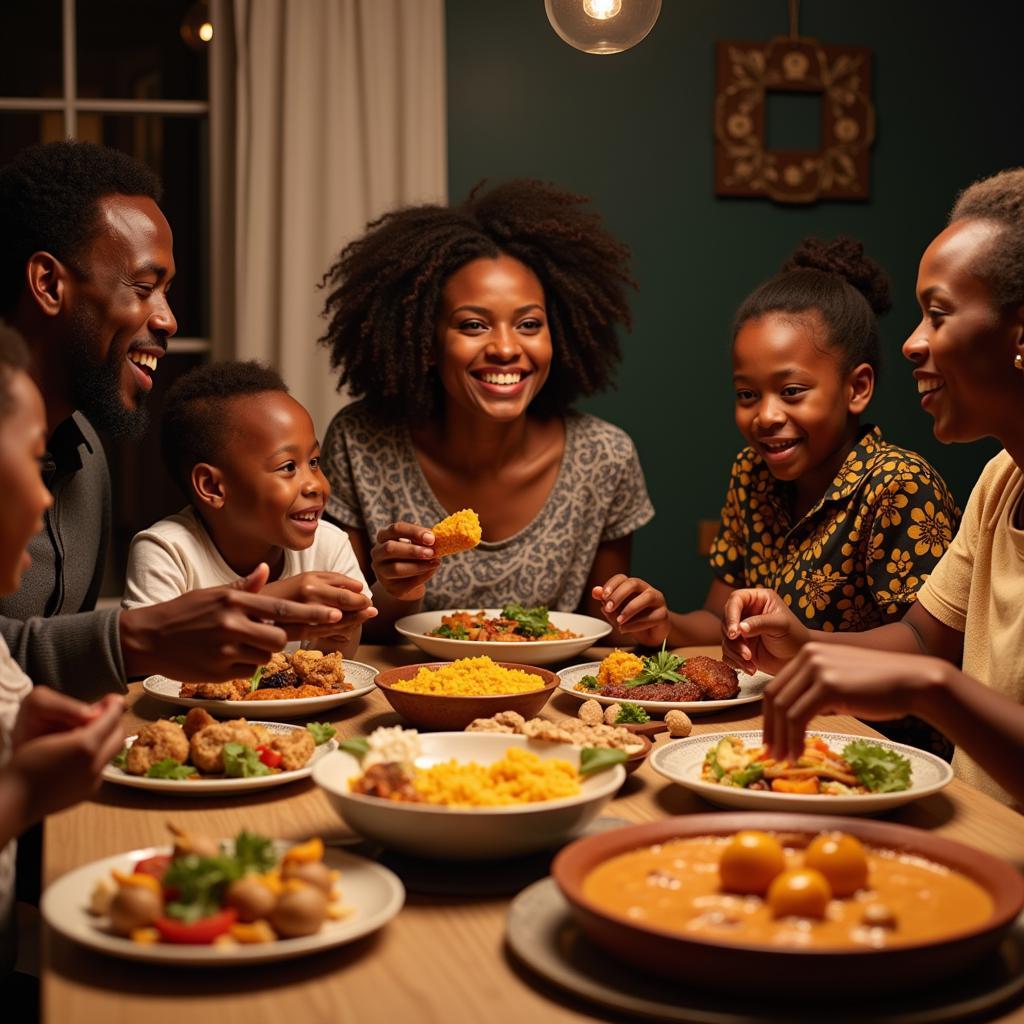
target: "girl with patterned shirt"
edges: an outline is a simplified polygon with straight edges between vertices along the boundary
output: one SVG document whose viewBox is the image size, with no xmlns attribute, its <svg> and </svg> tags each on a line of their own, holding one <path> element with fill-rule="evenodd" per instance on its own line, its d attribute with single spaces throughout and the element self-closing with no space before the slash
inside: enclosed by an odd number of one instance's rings
<svg viewBox="0 0 1024 1024">
<path fill-rule="evenodd" d="M 901 621 L 856 634 L 812 632 L 772 590 L 740 590 L 728 600 L 723 627 L 725 656 L 744 668 L 760 667 L 778 673 L 766 690 L 765 739 L 779 758 L 802 751 L 805 725 L 816 713 L 833 712 L 887 718 L 911 712 L 928 720 L 957 742 L 954 769 L 961 778 L 1003 802 L 1024 808 L 1024 543 L 1024 167 L 977 182 L 959 196 L 947 227 L 931 242 L 920 261 L 916 290 L 923 317 L 902 348 L 912 364 L 922 407 L 934 418 L 934 435 L 946 444 L 993 436 L 1005 447 L 985 468 L 970 497 L 960 532 L 919 592 L 919 598 Z"/>
<path fill-rule="evenodd" d="M 941 476 L 920 456 L 885 440 L 879 428 L 861 422 L 879 374 L 880 346 L 877 315 L 890 307 L 888 281 L 879 266 L 864 256 L 861 243 L 841 238 L 829 243 L 806 239 L 776 277 L 758 287 L 741 305 L 734 320 L 733 365 L 736 425 L 749 443 L 735 459 L 710 560 L 714 577 L 703 608 L 686 614 L 668 611 L 662 594 L 642 580 L 615 576 L 594 591 L 605 616 L 622 632 L 649 646 L 718 644 L 725 601 L 738 587 L 772 588 L 808 627 L 828 631 L 859 631 L 900 619 L 915 599 L 917 590 L 952 541 L 960 514 Z"/>
<path fill-rule="evenodd" d="M 483 608 L 514 602 L 575 611 L 599 581 L 628 571 L 632 533 L 654 516 L 637 455 L 629 436 L 613 425 L 571 409 L 575 400 L 608 387 L 620 356 L 615 325 L 629 325 L 627 248 L 608 234 L 580 197 L 536 181 L 520 180 L 475 192 L 459 207 L 421 206 L 388 213 L 344 249 L 328 273 L 326 344 L 341 380 L 360 400 L 335 416 L 324 439 L 322 462 L 332 487 L 326 513 L 347 530 L 366 577 L 372 579 L 377 618 L 365 626 L 365 639 L 392 640 L 395 619 L 423 608 Z M 479 512 L 484 540 L 473 550 L 442 560 L 436 557 L 429 525 L 466 506 Z"/>
</svg>

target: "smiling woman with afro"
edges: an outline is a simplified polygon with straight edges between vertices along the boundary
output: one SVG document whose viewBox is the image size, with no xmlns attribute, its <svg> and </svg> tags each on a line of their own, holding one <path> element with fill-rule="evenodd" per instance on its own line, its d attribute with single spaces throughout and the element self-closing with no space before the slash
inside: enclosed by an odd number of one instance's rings
<svg viewBox="0 0 1024 1024">
<path fill-rule="evenodd" d="M 586 607 L 591 585 L 628 570 L 631 533 L 653 516 L 637 454 L 628 436 L 618 428 L 571 408 L 577 399 L 609 388 L 621 355 L 616 329 L 631 325 L 627 293 L 632 286 L 628 247 L 610 235 L 585 198 L 536 180 L 518 179 L 489 188 L 479 186 L 458 206 L 425 205 L 392 211 L 368 225 L 366 233 L 346 246 L 324 276 L 326 333 L 319 341 L 327 347 L 340 384 L 359 400 L 336 415 L 324 439 L 324 464 L 334 490 L 327 512 L 348 530 L 364 568 L 375 579 L 376 639 L 389 638 L 395 618 L 425 608 L 501 606 L 510 602 L 570 611 Z M 480 513 L 484 540 L 472 550 L 443 560 L 436 556 L 431 525 L 466 506 Z"/>
</svg>

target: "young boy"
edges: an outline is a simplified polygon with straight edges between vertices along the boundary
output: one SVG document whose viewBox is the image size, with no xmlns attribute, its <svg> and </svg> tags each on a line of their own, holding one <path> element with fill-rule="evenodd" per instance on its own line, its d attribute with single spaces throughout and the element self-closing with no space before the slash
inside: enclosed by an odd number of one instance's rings
<svg viewBox="0 0 1024 1024">
<path fill-rule="evenodd" d="M 377 614 L 346 532 L 320 520 L 331 488 L 319 466 L 319 445 L 309 413 L 290 396 L 278 373 L 255 362 L 225 362 L 203 366 L 182 377 L 169 391 L 161 429 L 161 446 L 167 468 L 190 499 L 190 506 L 136 535 L 130 548 L 124 602 L 126 608 L 162 602 L 194 589 L 233 582 L 266 562 L 271 572 L 262 593 L 292 599 L 299 595 L 339 608 L 344 616 L 330 636 L 320 636 L 315 646 L 352 656 L 359 642 L 362 623 Z"/>
</svg>

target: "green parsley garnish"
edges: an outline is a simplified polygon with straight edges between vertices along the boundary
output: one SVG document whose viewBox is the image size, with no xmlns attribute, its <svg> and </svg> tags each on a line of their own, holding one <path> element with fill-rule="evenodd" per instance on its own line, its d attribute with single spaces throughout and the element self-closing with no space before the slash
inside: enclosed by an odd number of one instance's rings
<svg viewBox="0 0 1024 1024">
<path fill-rule="evenodd" d="M 339 749 L 343 750 L 353 755 L 360 760 L 369 750 L 369 743 L 366 737 L 358 736 L 360 737 L 352 737 L 339 741 Z"/>
<path fill-rule="evenodd" d="M 250 679 L 250 692 L 256 691 L 265 672 L 266 666 L 259 666 Z"/>
<path fill-rule="evenodd" d="M 870 791 L 879 793 L 896 792 L 908 789 L 911 783 L 911 761 L 894 751 L 864 740 L 858 740 L 847 744 L 843 751 L 843 757 L 850 765 L 854 773 Z"/>
<path fill-rule="evenodd" d="M 197 769 L 191 766 L 182 764 L 171 758 L 165 758 L 151 765 L 146 774 L 147 778 L 183 780 L 197 774 Z"/>
<path fill-rule="evenodd" d="M 642 724 L 650 721 L 650 717 L 647 711 L 634 702 L 624 701 L 620 703 L 620 709 L 616 720 L 616 724 Z"/>
<path fill-rule="evenodd" d="M 580 682 L 585 688 L 593 690 L 599 689 L 600 685 L 596 677 L 593 675 L 588 674 L 583 676 L 580 680 Z"/>
<path fill-rule="evenodd" d="M 271 774 L 270 768 L 260 760 L 259 753 L 251 748 L 234 742 L 223 745 L 223 757 L 225 773 L 228 777 L 243 778 L 257 777 Z"/>
<path fill-rule="evenodd" d="M 432 635 L 444 638 L 456 640 L 468 640 L 468 632 L 462 624 L 456 624 L 454 627 L 447 624 L 443 624 L 433 631 Z"/>
<path fill-rule="evenodd" d="M 123 747 L 119 753 L 112 759 L 111 764 L 115 767 L 119 768 L 123 770 L 126 766 L 128 747 Z"/>
<path fill-rule="evenodd" d="M 685 664 L 685 660 L 667 651 L 663 643 L 663 649 L 656 654 L 643 659 L 644 668 L 638 676 L 624 683 L 625 688 L 630 688 L 651 683 L 677 683 L 687 681 L 686 676 L 676 671 Z"/>
<path fill-rule="evenodd" d="M 546 606 L 541 605 L 530 608 L 524 608 L 521 604 L 512 603 L 504 606 L 501 611 L 501 617 L 516 622 L 516 631 L 525 636 L 540 637 L 547 633 L 551 630 L 548 610 Z"/>
<path fill-rule="evenodd" d="M 327 742 L 335 735 L 337 730 L 331 725 L 327 723 L 317 723 L 313 722 L 306 725 L 307 730 L 311 733 L 317 746 L 321 745 Z"/>
</svg>

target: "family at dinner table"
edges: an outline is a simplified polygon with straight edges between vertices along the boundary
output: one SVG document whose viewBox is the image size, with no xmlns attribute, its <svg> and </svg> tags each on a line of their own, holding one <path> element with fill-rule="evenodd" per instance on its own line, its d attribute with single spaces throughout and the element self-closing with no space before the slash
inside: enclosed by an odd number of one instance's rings
<svg viewBox="0 0 1024 1024">
<path fill-rule="evenodd" d="M 123 695 L 130 680 L 156 673 L 187 682 L 245 678 L 292 642 L 353 657 L 360 642 L 394 642 L 397 619 L 424 609 L 500 607 L 510 601 L 606 618 L 613 643 L 651 648 L 720 645 L 730 665 L 775 675 L 764 691 L 764 741 L 778 758 L 799 756 L 809 720 L 825 711 L 855 715 L 890 736 L 949 757 L 959 777 L 1013 807 L 1024 802 L 1024 168 L 969 184 L 919 261 L 916 290 L 922 317 L 902 344 L 922 406 L 943 444 L 994 437 L 1004 448 L 984 469 L 962 512 L 936 469 L 867 419 L 882 362 L 879 318 L 890 306 L 888 278 L 855 239 L 804 239 L 780 270 L 746 296 L 731 325 L 732 403 L 744 446 L 734 460 L 708 561 L 710 585 L 701 609 L 670 610 L 659 585 L 630 573 L 631 537 L 655 515 L 636 448 L 625 430 L 575 408 L 577 401 L 612 387 L 620 360 L 619 331 L 630 327 L 631 255 L 582 196 L 529 178 L 479 186 L 460 204 L 405 207 L 383 215 L 340 251 L 322 278 L 325 347 L 342 386 L 356 399 L 335 415 L 320 443 L 312 418 L 274 369 L 255 362 L 213 362 L 186 373 L 169 388 L 159 421 L 163 462 L 189 504 L 133 538 L 121 607 L 96 610 L 114 501 L 100 435 L 134 438 L 147 424 L 147 396 L 177 325 L 172 310 L 175 260 L 158 178 L 135 159 L 98 145 L 68 141 L 27 148 L 0 172 L 0 738 L 0 978 L 12 969 L 15 839 L 49 814 L 89 797 L 122 741 Z M 484 539 L 459 557 L 439 558 L 430 524 L 461 508 L 478 512 Z"/>
</svg>

